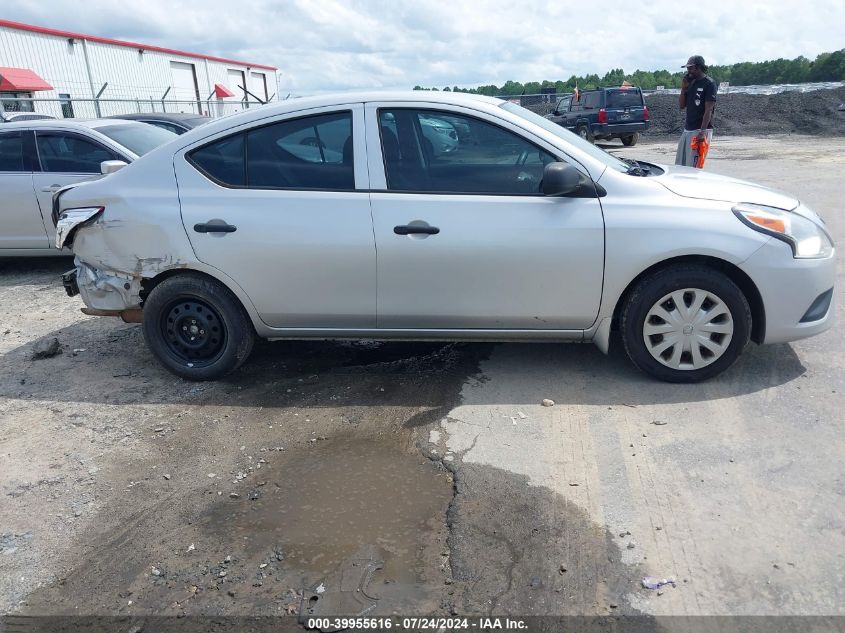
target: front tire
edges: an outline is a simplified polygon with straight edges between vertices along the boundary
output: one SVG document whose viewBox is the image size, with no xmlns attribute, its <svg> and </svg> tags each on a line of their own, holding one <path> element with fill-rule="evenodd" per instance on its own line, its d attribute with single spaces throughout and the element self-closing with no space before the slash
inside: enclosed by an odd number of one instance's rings
<svg viewBox="0 0 845 633">
<path fill-rule="evenodd" d="M 216 280 L 196 274 L 185 273 L 166 279 L 153 288 L 144 302 L 144 335 L 148 346 L 157 359 L 171 372 L 183 378 L 196 381 L 217 379 L 236 369 L 248 358 L 254 343 L 255 333 L 247 314 L 233 293 Z"/>
<path fill-rule="evenodd" d="M 749 341 L 751 329 L 751 311 L 745 295 L 727 276 L 711 268 L 693 265 L 681 265 L 656 272 L 640 281 L 626 299 L 621 316 L 622 337 L 628 356 L 639 369 L 663 381 L 678 383 L 689 383 L 703 381 L 721 373 L 734 363 Z"/>
</svg>

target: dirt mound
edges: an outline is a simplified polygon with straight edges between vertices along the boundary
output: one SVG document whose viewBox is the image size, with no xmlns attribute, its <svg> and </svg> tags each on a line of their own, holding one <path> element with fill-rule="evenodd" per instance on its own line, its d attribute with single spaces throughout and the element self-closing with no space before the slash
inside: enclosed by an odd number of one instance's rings
<svg viewBox="0 0 845 633">
<path fill-rule="evenodd" d="M 772 95 L 729 94 L 719 95 L 714 120 L 714 127 L 718 135 L 757 135 L 778 134 L 845 135 L 845 112 L 837 111 L 838 106 L 845 101 L 845 87 L 804 93 L 788 92 Z M 678 107 L 678 96 L 673 94 L 652 94 L 645 97 L 649 109 L 651 124 L 648 135 L 668 134 L 679 134 L 683 128 L 684 118 Z"/>
</svg>

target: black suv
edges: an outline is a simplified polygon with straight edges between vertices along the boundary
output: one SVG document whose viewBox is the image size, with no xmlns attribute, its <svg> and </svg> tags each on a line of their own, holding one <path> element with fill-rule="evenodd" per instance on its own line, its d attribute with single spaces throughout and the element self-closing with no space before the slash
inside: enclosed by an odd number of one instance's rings
<svg viewBox="0 0 845 633">
<path fill-rule="evenodd" d="M 647 130 L 649 125 L 649 114 L 640 88 L 623 86 L 614 88 L 603 88 L 582 91 L 576 95 L 566 95 L 559 100 L 555 109 L 547 118 L 576 133 L 587 140 L 620 138 L 625 146 L 635 145 L 639 138 L 640 132 Z"/>
</svg>

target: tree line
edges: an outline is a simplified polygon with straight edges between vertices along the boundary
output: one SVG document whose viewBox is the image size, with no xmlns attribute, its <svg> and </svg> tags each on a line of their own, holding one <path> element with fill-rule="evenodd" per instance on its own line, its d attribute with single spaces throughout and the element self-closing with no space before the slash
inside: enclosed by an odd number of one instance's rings
<svg viewBox="0 0 845 633">
<path fill-rule="evenodd" d="M 727 82 L 737 86 L 834 81 L 845 81 L 845 48 L 831 53 L 821 53 L 812 61 L 802 56 L 789 60 L 783 58 L 760 62 L 743 62 L 730 65 L 708 67 L 708 73 L 716 82 Z M 519 82 L 510 80 L 501 86 L 492 84 L 469 88 L 445 86 L 442 90 L 496 96 L 536 94 L 553 89 L 557 93 L 571 92 L 576 86 L 581 89 L 620 85 L 625 81 L 645 89 L 654 89 L 658 86 L 669 88 L 680 88 L 683 71 L 673 73 L 666 70 L 650 71 L 637 70 L 632 73 L 625 73 L 623 69 L 617 68 L 608 72 L 602 77 L 596 74 L 581 76 L 571 76 L 568 80 Z M 416 85 L 413 90 L 441 90 L 437 87 L 426 88 Z"/>
</svg>

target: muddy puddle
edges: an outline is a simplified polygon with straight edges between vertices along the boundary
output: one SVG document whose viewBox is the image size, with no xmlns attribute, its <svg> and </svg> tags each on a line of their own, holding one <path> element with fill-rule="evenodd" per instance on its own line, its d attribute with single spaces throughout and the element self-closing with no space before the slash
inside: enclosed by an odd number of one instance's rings
<svg viewBox="0 0 845 633">
<path fill-rule="evenodd" d="M 342 436 L 313 442 L 309 447 L 279 458 L 232 486 L 208 485 L 202 505 L 178 510 L 172 498 L 144 511 L 114 531 L 97 536 L 78 565 L 59 582 L 30 594 L 25 613 L 43 615 L 64 614 L 209 615 L 292 615 L 310 610 L 316 615 L 344 615 L 436 612 L 443 607 L 446 587 L 446 513 L 452 497 L 452 475 L 408 446 L 406 433 L 371 438 Z M 220 486 L 234 492 L 215 494 Z"/>
<path fill-rule="evenodd" d="M 248 559 L 276 561 L 290 578 L 289 582 L 304 588 L 322 586 L 327 596 L 342 585 L 369 584 L 372 594 L 394 606 L 437 600 L 444 576 L 438 564 L 445 544 L 445 516 L 452 493 L 451 475 L 420 455 L 405 450 L 397 438 L 381 439 L 339 438 L 314 442 L 312 447 L 288 458 L 282 467 L 263 472 L 238 499 L 229 499 L 214 506 L 199 525 L 211 540 L 236 544 Z"/>
</svg>

